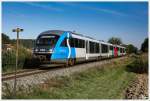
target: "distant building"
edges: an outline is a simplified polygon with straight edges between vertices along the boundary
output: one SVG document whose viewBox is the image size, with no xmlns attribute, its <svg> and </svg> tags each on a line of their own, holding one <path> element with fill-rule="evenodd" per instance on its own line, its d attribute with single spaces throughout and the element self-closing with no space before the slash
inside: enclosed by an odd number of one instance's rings
<svg viewBox="0 0 150 101">
<path fill-rule="evenodd" d="M 2 49 L 5 50 L 10 51 L 14 49 L 14 46 L 11 44 L 2 44 Z"/>
</svg>

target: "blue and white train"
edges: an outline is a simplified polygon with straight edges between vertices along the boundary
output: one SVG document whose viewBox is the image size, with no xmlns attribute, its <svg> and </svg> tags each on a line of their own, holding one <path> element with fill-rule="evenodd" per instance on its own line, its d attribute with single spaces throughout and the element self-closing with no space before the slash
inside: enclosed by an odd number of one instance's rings
<svg viewBox="0 0 150 101">
<path fill-rule="evenodd" d="M 48 31 L 43 32 L 37 37 L 36 42 L 36 44 L 34 48 L 33 53 L 36 57 L 38 57 L 43 61 L 48 61 L 52 63 L 62 63 L 68 65 L 73 65 L 78 62 L 88 61 L 95 60 L 99 60 L 105 58 L 110 58 L 120 56 L 122 56 L 126 54 L 126 48 L 122 46 L 118 45 L 115 45 L 101 41 L 79 34 L 75 33 L 76 32 L 57 30 L 50 30 Z"/>
</svg>

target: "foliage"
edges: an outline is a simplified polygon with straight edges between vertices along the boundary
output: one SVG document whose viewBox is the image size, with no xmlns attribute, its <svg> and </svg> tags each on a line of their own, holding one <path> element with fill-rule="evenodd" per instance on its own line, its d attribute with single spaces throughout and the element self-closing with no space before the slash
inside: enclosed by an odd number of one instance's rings
<svg viewBox="0 0 150 101">
<path fill-rule="evenodd" d="M 13 70 L 13 69 L 16 65 L 16 50 L 9 50 L 5 51 L 7 50 L 4 51 L 3 49 L 2 54 L 2 71 L 4 72 L 9 70 Z M 20 46 L 19 50 L 18 63 L 18 68 L 23 68 L 25 61 L 27 58 L 31 58 L 31 53 L 26 50 L 26 48 L 25 48 L 21 46 Z"/>
<path fill-rule="evenodd" d="M 27 48 L 31 48 L 30 49 L 34 47 L 35 41 L 34 39 L 19 39 L 19 44 Z M 7 34 L 2 33 L 2 44 L 12 44 L 14 47 L 16 44 L 16 39 L 10 39 L 9 36 L 5 35 Z"/>
<path fill-rule="evenodd" d="M 141 51 L 146 52 L 148 52 L 148 38 L 145 38 L 145 39 L 141 46 Z"/>
<path fill-rule="evenodd" d="M 116 37 L 113 37 L 109 39 L 108 42 L 112 44 L 117 44 L 118 45 L 122 44 L 122 43 L 121 39 Z"/>
<path fill-rule="evenodd" d="M 133 46 L 135 45 L 130 44 L 128 45 L 127 45 L 126 49 L 128 54 L 129 53 L 137 53 L 138 50 L 137 47 Z"/>
<path fill-rule="evenodd" d="M 30 49 L 34 47 L 35 41 L 34 39 L 19 39 L 19 44 L 25 47 Z M 16 39 L 12 39 L 11 42 L 12 44 L 16 44 Z"/>
<path fill-rule="evenodd" d="M 133 61 L 128 65 L 127 66 L 127 70 L 132 72 L 139 73 L 148 73 L 148 59 L 147 55 L 145 56 L 137 56 L 135 57 L 134 55 L 133 60 L 135 61 Z"/>
<path fill-rule="evenodd" d="M 5 35 L 7 34 L 2 33 L 2 44 L 5 44 L 8 43 L 6 44 L 10 43 L 10 39 L 9 36 Z"/>
</svg>

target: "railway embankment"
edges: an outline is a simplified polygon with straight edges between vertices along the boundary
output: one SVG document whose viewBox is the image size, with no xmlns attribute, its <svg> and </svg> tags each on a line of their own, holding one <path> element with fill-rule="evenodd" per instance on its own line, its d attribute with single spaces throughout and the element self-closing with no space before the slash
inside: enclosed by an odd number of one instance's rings
<svg viewBox="0 0 150 101">
<path fill-rule="evenodd" d="M 134 58 L 136 58 L 133 62 L 129 64 L 127 70 L 128 68 L 128 71 L 136 73 L 136 78 L 133 80 L 132 81 L 129 85 L 125 92 L 125 98 L 128 99 L 148 99 L 148 54 L 144 54 L 138 57 L 135 56 Z"/>
<path fill-rule="evenodd" d="M 46 73 L 33 75 L 31 76 L 20 78 L 17 79 L 17 89 L 18 87 L 16 99 L 17 98 L 26 99 L 31 99 L 31 98 L 35 99 L 39 98 L 44 99 L 72 99 L 70 98 L 79 99 L 122 99 L 127 98 L 126 95 L 126 90 L 131 87 L 132 83 L 137 77 L 137 73 L 129 71 L 129 64 L 130 64 L 134 61 L 135 57 L 133 56 L 125 56 L 127 57 L 122 57 L 109 60 L 106 60 L 88 63 L 81 64 L 68 68 L 59 68 L 50 71 Z M 3 82 L 3 98 L 13 98 L 11 89 L 10 85 L 13 84 L 13 80 L 10 80 L 6 82 Z M 147 90 L 145 87 L 145 91 L 147 92 Z M 145 80 L 142 81 L 145 82 Z"/>
</svg>

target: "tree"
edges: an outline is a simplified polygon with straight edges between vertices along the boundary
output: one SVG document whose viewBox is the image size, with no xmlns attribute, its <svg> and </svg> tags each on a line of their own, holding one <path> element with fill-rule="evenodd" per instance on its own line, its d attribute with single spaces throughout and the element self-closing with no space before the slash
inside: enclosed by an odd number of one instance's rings
<svg viewBox="0 0 150 101">
<path fill-rule="evenodd" d="M 126 48 L 127 52 L 128 53 L 130 54 L 131 53 L 137 53 L 138 50 L 137 47 L 133 46 L 135 45 L 130 44 L 129 45 L 128 44 Z"/>
<path fill-rule="evenodd" d="M 118 45 L 122 44 L 122 42 L 120 38 L 114 37 L 112 37 L 107 41 L 112 44 L 117 44 Z"/>
<path fill-rule="evenodd" d="M 144 52 L 148 52 L 148 38 L 145 38 L 145 39 L 141 46 L 141 51 Z"/>
<path fill-rule="evenodd" d="M 2 33 L 2 44 L 10 43 L 10 39 L 9 36 L 5 35 L 7 34 Z"/>
</svg>

